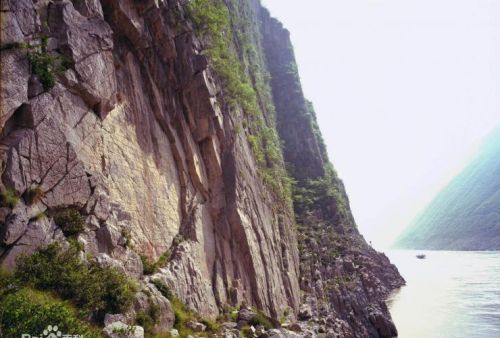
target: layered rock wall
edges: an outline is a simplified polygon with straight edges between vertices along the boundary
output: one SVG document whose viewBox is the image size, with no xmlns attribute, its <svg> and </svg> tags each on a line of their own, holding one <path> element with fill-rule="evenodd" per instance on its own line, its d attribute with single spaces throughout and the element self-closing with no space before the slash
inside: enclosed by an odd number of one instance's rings
<svg viewBox="0 0 500 338">
<path fill-rule="evenodd" d="M 1 264 L 12 267 L 17 256 L 63 236 L 50 216 L 54 210 L 71 207 L 79 210 L 86 217 L 87 229 L 80 237 L 86 252 L 114 262 L 136 277 L 142 276 L 142 265 L 138 253 L 155 260 L 168 250 L 172 258 L 158 274 L 180 298 L 204 315 L 214 318 L 222 307 L 247 302 L 278 318 L 286 308 L 298 308 L 298 258 L 291 210 L 278 214 L 273 209 L 276 197 L 268 190 L 259 177 L 251 150 L 244 134 L 235 134 L 233 117 L 243 112 L 223 106 L 218 99 L 220 88 L 207 66 L 207 60 L 189 22 L 184 20 L 184 5 L 176 1 L 23 1 L 2 1 L 2 182 L 4 191 L 12 191 L 21 198 L 14 208 L 4 207 L 1 249 Z M 45 53 L 64 56 L 71 61 L 69 68 L 57 74 L 55 87 L 45 91 L 30 69 L 25 44 L 39 45 L 42 37 L 48 39 Z M 26 196 L 36 186 L 44 192 L 39 201 L 27 205 Z M 43 212 L 49 217 L 35 217 Z"/>
<path fill-rule="evenodd" d="M 225 1 L 234 31 L 245 28 L 248 47 L 235 37 L 229 48 L 235 52 L 257 96 L 259 114 L 251 114 L 238 104 L 229 104 L 227 89 L 206 55 L 206 41 L 200 41 L 186 10 L 188 2 L 176 0 L 73 0 L 1 0 L 1 70 L 0 161 L 1 165 L 0 264 L 13 269 L 18 258 L 56 240 L 68 246 L 73 239 L 55 219 L 58 212 L 69 209 L 77 211 L 85 221 L 85 230 L 76 237 L 85 252 L 97 258 L 98 262 L 115 266 L 139 281 L 153 295 L 162 310 L 160 329 L 171 329 L 173 319 L 169 303 L 150 282 L 153 278 L 164 282 L 178 297 L 205 317 L 215 318 L 223 308 L 244 304 L 255 306 L 276 320 L 286 314 L 296 315 L 334 336 L 389 336 L 395 332 L 382 298 L 403 282 L 387 258 L 369 247 L 356 229 L 343 185 L 329 163 L 312 108 L 302 94 L 288 32 L 255 0 Z M 285 192 L 277 192 L 261 164 L 285 172 L 284 159 L 290 176 L 297 182 L 293 196 L 293 209 Z M 268 144 L 278 130 L 283 147 L 259 160 L 254 141 L 265 130 Z M 142 256 L 154 261 L 162 256 L 168 258 L 153 276 L 144 276 Z M 139 309 L 147 296 L 138 294 Z"/>
</svg>

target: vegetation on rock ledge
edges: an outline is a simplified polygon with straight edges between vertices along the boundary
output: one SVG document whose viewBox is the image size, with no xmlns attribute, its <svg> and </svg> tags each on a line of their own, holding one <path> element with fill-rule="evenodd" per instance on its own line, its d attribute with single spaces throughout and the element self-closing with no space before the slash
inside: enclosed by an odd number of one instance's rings
<svg viewBox="0 0 500 338">
<path fill-rule="evenodd" d="M 131 306 L 136 288 L 124 275 L 114 268 L 99 266 L 95 261 L 85 262 L 81 260 L 78 250 L 71 246 L 65 250 L 57 244 L 52 244 L 42 249 L 29 256 L 25 256 L 20 259 L 14 275 L 14 285 L 27 286 L 40 290 L 51 292 L 79 307 L 83 316 L 91 315 L 99 320 L 105 313 L 121 313 L 125 311 Z"/>
<path fill-rule="evenodd" d="M 77 249 L 71 246 L 67 249 L 63 249 L 57 244 L 52 244 L 39 250 L 30 256 L 21 257 L 13 274 L 0 270 L 0 331 L 8 337 L 17 337 L 24 333 L 40 334 L 48 324 L 57 325 L 62 332 L 74 334 L 82 334 L 86 337 L 94 338 L 101 337 L 100 330 L 85 322 L 90 318 L 98 322 L 102 321 L 102 316 L 106 313 L 122 313 L 128 310 L 134 298 L 135 287 L 123 274 L 112 268 L 100 266 L 93 261 L 87 262 L 82 261 Z"/>
<path fill-rule="evenodd" d="M 71 67 L 72 61 L 68 58 L 66 56 L 55 53 L 51 53 L 47 51 L 47 45 L 48 39 L 45 35 L 40 38 L 40 46 L 38 47 L 29 44 L 25 47 L 29 50 L 27 56 L 33 72 L 38 77 L 45 91 L 54 87 L 56 81 L 54 77 Z"/>
<path fill-rule="evenodd" d="M 240 106 L 245 113 L 248 121 L 243 123 L 248 132 L 247 138 L 260 170 L 260 174 L 265 184 L 280 197 L 283 202 L 290 206 L 292 201 L 291 182 L 285 169 L 282 156 L 281 145 L 276 130 L 274 114 L 275 110 L 269 84 L 270 76 L 265 69 L 263 56 L 258 53 L 255 46 L 259 44 L 260 34 L 255 24 L 251 22 L 249 17 L 251 9 L 246 3 L 235 0 L 228 1 L 228 5 L 222 0 L 193 0 L 188 5 L 188 12 L 195 26 L 196 32 L 203 40 L 206 48 L 205 52 L 211 61 L 211 65 L 221 82 L 224 95 L 223 99 L 233 108 Z M 234 130 L 242 130 L 238 124 Z"/>
<path fill-rule="evenodd" d="M 67 334 L 82 335 L 87 338 L 97 338 L 102 337 L 98 329 L 91 326 L 78 319 L 77 311 L 71 305 L 52 296 L 50 293 L 38 291 L 28 288 L 21 288 L 2 297 L 0 304 L 0 331 L 7 337 L 21 337 L 22 334 L 30 333 L 35 334 L 41 334 L 49 323 L 57 326 L 59 330 Z"/>
<path fill-rule="evenodd" d="M 73 208 L 66 208 L 64 209 L 59 209 L 51 212 L 51 216 L 52 216 L 56 225 L 60 227 L 64 234 L 64 235 L 68 237 L 75 236 L 81 233 L 85 230 L 85 221 L 83 217 L 77 209 Z"/>
<path fill-rule="evenodd" d="M 302 182 L 297 182 L 294 186 L 294 206 L 296 213 L 300 216 L 309 214 L 315 210 L 322 210 L 326 212 L 328 208 L 330 208 L 332 200 L 334 201 L 338 212 L 342 217 L 348 217 L 348 209 L 347 202 L 342 194 L 340 182 L 335 171 L 331 165 L 325 167 L 325 175 L 316 179 L 309 179 Z"/>
</svg>

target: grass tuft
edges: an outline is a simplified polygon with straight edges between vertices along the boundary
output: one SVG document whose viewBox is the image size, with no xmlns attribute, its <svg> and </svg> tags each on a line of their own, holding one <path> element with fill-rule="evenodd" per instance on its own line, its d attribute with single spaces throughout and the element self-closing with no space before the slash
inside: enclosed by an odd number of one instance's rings
<svg viewBox="0 0 500 338">
<path fill-rule="evenodd" d="M 44 195 L 44 191 L 42 190 L 40 186 L 34 186 L 29 189 L 26 193 L 26 200 L 28 205 L 31 205 L 39 202 L 43 199 Z"/>
<path fill-rule="evenodd" d="M 13 189 L 5 189 L 1 191 L 0 192 L 0 202 L 1 206 L 6 207 L 14 208 L 17 204 L 18 203 L 20 198 L 16 191 Z"/>
</svg>

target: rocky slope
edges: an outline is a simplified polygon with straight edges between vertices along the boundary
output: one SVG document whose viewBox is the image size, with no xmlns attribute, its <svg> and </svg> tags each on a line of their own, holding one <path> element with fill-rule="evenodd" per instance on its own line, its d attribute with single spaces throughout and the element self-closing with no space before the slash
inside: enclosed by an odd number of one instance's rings
<svg viewBox="0 0 500 338">
<path fill-rule="evenodd" d="M 500 131 L 498 127 L 486 140 L 476 156 L 433 200 L 409 227 L 404 231 L 394 245 L 401 248 L 447 250 L 500 250 Z"/>
<path fill-rule="evenodd" d="M 404 282 L 385 256 L 370 249 L 356 229 L 342 184 L 329 164 L 312 109 L 302 95 L 288 33 L 257 1 L 203 1 L 63 0 L 57 1 L 1 0 L 1 155 L 0 264 L 12 270 L 19 255 L 31 253 L 55 240 L 64 244 L 76 238 L 86 255 L 95 258 L 99 264 L 114 266 L 140 282 L 146 292 L 138 292 L 135 310 L 144 309 L 144 299 L 152 297 L 162 310 L 157 330 L 169 330 L 174 323 L 170 303 L 150 281 L 162 280 L 182 301 L 205 317 L 214 318 L 227 308 L 244 304 L 256 307 L 274 319 L 299 316 L 317 330 L 344 337 L 393 336 L 396 332 L 383 301 L 388 292 Z M 83 229 L 76 232 L 59 220 L 69 213 L 85 220 Z M 145 264 L 161 258 L 153 276 L 145 276 Z M 284 167 L 296 182 L 292 190 Z M 133 321 L 133 310 L 127 320 Z"/>
</svg>

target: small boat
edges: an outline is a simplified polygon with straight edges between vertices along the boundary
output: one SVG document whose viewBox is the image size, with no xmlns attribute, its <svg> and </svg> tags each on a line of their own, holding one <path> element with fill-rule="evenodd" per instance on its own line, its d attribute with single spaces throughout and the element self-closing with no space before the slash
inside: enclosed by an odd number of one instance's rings
<svg viewBox="0 0 500 338">
<path fill-rule="evenodd" d="M 425 259 L 426 257 L 426 255 L 424 254 L 418 254 L 415 256 L 419 259 Z"/>
</svg>

